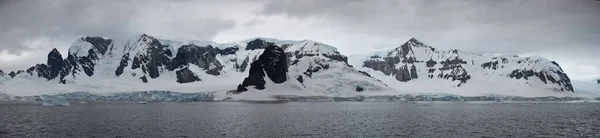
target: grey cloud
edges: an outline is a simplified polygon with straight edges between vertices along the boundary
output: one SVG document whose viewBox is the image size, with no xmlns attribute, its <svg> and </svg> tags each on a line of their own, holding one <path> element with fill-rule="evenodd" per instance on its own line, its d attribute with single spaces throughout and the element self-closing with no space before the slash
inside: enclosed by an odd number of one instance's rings
<svg viewBox="0 0 600 138">
<path fill-rule="evenodd" d="M 600 2 L 593 1 L 533 0 L 481 1 L 477 0 L 471 1 L 446 1 L 438 0 L 416 1 L 403 1 L 337 0 L 322 1 L 316 0 L 289 0 L 285 1 L 275 0 L 268 3 L 262 14 L 269 15 L 284 15 L 294 18 L 320 18 L 345 27 L 349 30 L 359 30 L 364 33 L 383 36 L 400 38 L 408 36 L 414 36 L 432 45 L 438 45 L 444 48 L 462 48 L 477 52 L 506 52 L 510 53 L 531 52 L 538 50 L 542 47 L 547 48 L 563 47 L 564 45 L 577 46 L 585 46 L 589 48 L 597 48 L 589 45 L 600 43 L 600 14 Z"/>
<path fill-rule="evenodd" d="M 157 0 L 147 1 L 123 1 L 109 0 L 105 1 L 95 0 L 86 1 L 72 0 L 30 0 L 24 1 L 9 0 L 0 2 L 0 45 L 0 51 L 7 51 L 11 54 L 20 54 L 21 51 L 26 51 L 38 49 L 40 47 L 33 47 L 24 42 L 38 40 L 40 37 L 58 41 L 72 41 L 78 37 L 85 36 L 93 36 L 124 37 L 143 33 L 179 37 L 185 37 L 197 39 L 210 39 L 221 30 L 225 30 L 236 26 L 235 22 L 229 19 L 207 16 L 213 13 L 207 13 L 199 14 L 192 10 L 185 13 L 176 7 L 182 7 L 189 3 L 203 3 L 203 1 L 161 1 Z M 69 47 L 67 46 L 47 46 L 50 47 Z M 190 17 L 190 14 L 198 15 Z"/>
<path fill-rule="evenodd" d="M 600 62 L 587 62 L 600 60 L 598 53 L 600 49 L 600 1 L 590 0 L 471 0 L 459 1 L 437 0 L 356 0 L 352 1 L 344 0 L 271 0 L 260 13 L 267 16 L 276 15 L 283 15 L 290 18 L 307 19 L 321 19 L 325 22 L 344 28 L 350 32 L 393 39 L 405 39 L 409 37 L 415 37 L 427 44 L 440 48 L 448 49 L 453 48 L 474 52 L 485 53 L 537 54 L 559 62 L 564 67 L 566 72 L 576 77 L 599 76 Z M 593 67 L 596 71 L 588 70 Z"/>
</svg>

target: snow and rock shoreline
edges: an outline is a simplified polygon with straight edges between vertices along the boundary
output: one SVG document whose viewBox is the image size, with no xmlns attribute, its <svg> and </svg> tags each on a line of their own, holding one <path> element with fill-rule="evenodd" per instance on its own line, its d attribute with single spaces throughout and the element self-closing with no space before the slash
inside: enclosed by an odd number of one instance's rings
<svg viewBox="0 0 600 138">
<path fill-rule="evenodd" d="M 247 99 L 239 97 L 223 95 L 223 92 L 184 93 L 164 91 L 145 91 L 143 92 L 129 92 L 106 94 L 96 94 L 83 92 L 67 93 L 54 95 L 64 97 L 70 101 L 134 101 L 157 102 L 225 102 L 274 101 L 297 102 L 341 102 L 345 101 L 366 102 L 392 102 L 415 101 L 600 101 L 600 97 L 593 98 L 589 97 L 556 97 L 552 96 L 542 97 L 532 97 L 510 96 L 495 95 L 477 96 L 463 96 L 448 94 L 413 94 L 391 95 L 360 95 L 349 97 L 312 96 L 282 95 L 264 95 L 264 98 L 260 99 Z M 41 95 L 31 96 L 11 96 L 4 94 L 0 94 L 0 100 L 23 101 L 43 101 L 42 96 Z"/>
</svg>

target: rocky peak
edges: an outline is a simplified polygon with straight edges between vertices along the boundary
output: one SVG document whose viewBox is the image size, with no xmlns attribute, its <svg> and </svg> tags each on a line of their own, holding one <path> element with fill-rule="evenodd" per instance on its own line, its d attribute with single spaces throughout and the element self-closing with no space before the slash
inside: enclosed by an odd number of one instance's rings
<svg viewBox="0 0 600 138">
<path fill-rule="evenodd" d="M 337 51 L 337 48 L 318 42 L 309 40 L 305 40 L 298 43 L 292 44 L 293 45 L 287 44 L 283 46 L 282 46 L 285 50 L 288 55 L 288 56 L 295 57 L 295 59 L 299 59 L 303 57 L 322 56 L 328 58 L 332 60 L 339 61 L 343 62 L 347 64 L 348 60 L 348 58 Z"/>
<path fill-rule="evenodd" d="M 0 72 L 0 76 L 2 76 L 6 75 L 1 69 Z"/>
<path fill-rule="evenodd" d="M 16 72 L 12 71 L 8 74 L 11 78 L 14 78 L 15 76 L 24 72 L 23 70 L 20 70 Z"/>
<path fill-rule="evenodd" d="M 422 42 L 417 40 L 417 39 L 413 37 L 414 38 L 409 39 L 404 45 L 409 45 L 415 47 L 429 47 L 423 43 Z"/>
<path fill-rule="evenodd" d="M 65 65 L 65 62 L 60 53 L 57 49 L 53 49 L 48 55 L 47 66 L 48 64 L 48 79 L 53 79 L 57 77 Z"/>
<path fill-rule="evenodd" d="M 598 78 L 597 83 L 600 84 L 600 79 L 599 80 Z"/>
<path fill-rule="evenodd" d="M 248 42 L 245 50 L 249 50 L 262 49 L 266 48 L 268 46 L 268 42 L 262 39 L 258 38 L 252 41 Z"/>
</svg>

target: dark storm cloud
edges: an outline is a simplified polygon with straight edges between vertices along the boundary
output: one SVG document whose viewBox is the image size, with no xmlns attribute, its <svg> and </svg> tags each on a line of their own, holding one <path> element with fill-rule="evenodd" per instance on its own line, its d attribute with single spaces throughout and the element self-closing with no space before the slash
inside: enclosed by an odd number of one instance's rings
<svg viewBox="0 0 600 138">
<path fill-rule="evenodd" d="M 600 36 L 600 2 L 589 0 L 568 1 L 562 0 L 528 0 L 518 1 L 514 0 L 460 1 L 432 0 L 419 1 L 355 0 L 273 0 L 268 3 L 262 13 L 268 15 L 284 15 L 294 18 L 320 18 L 345 27 L 349 30 L 359 31 L 368 34 L 399 38 L 409 36 L 413 36 L 423 40 L 431 45 L 449 48 L 459 48 L 477 52 L 509 52 L 520 53 L 537 51 L 541 49 L 561 49 L 565 47 L 584 47 L 599 50 Z"/>
<path fill-rule="evenodd" d="M 22 51 L 34 50 L 39 48 L 54 47 L 68 47 L 68 45 L 62 46 L 32 46 L 28 42 L 37 40 L 41 38 L 46 38 L 54 41 L 71 42 L 78 37 L 85 36 L 97 36 L 122 37 L 145 33 L 153 33 L 157 35 L 174 35 L 180 37 L 185 37 L 199 39 L 209 39 L 215 35 L 220 30 L 227 29 L 235 26 L 235 22 L 217 17 L 203 16 L 197 16 L 190 18 L 181 8 L 190 1 L 123 1 L 77 0 L 6 0 L 0 2 L 0 46 L 0 52 L 5 50 L 12 54 L 18 54 Z M 194 9 L 191 9 L 186 12 L 194 13 Z"/>
</svg>

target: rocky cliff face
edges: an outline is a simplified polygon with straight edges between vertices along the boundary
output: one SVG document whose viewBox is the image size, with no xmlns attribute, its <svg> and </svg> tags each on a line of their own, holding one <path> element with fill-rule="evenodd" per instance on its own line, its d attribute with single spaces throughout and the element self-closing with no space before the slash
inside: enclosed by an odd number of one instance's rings
<svg viewBox="0 0 600 138">
<path fill-rule="evenodd" d="M 238 92 L 248 91 L 246 87 L 251 86 L 255 86 L 255 88 L 260 90 L 265 89 L 265 77 L 267 77 L 276 84 L 281 83 L 287 81 L 287 75 L 288 69 L 287 56 L 282 48 L 270 42 L 258 59 L 252 63 L 250 69 L 248 77 L 244 79 L 243 83 L 238 86 L 237 91 Z M 251 42 L 257 42 L 253 41 Z"/>
<path fill-rule="evenodd" d="M 391 78 L 397 81 L 389 85 L 398 84 L 409 84 L 414 81 L 420 82 L 428 80 L 445 80 L 453 85 L 445 88 L 460 87 L 466 85 L 478 85 L 482 86 L 489 85 L 495 87 L 514 87 L 512 86 L 497 86 L 500 84 L 485 84 L 488 78 L 498 78 L 498 80 L 511 79 L 515 82 L 523 82 L 522 84 L 527 86 L 536 85 L 545 85 L 543 89 L 551 89 L 554 91 L 563 91 L 574 92 L 569 78 L 563 71 L 557 63 L 540 57 L 524 57 L 512 56 L 490 57 L 477 54 L 460 51 L 455 49 L 447 50 L 438 50 L 413 38 L 402 45 L 394 49 L 373 54 L 366 58 L 360 65 L 368 70 L 373 70 L 369 73 L 382 73 L 378 79 Z M 482 78 L 483 82 L 471 82 L 477 78 Z M 433 85 L 444 85 L 442 84 L 430 84 Z"/>
</svg>

